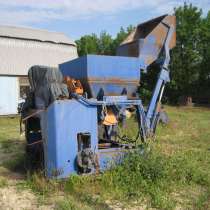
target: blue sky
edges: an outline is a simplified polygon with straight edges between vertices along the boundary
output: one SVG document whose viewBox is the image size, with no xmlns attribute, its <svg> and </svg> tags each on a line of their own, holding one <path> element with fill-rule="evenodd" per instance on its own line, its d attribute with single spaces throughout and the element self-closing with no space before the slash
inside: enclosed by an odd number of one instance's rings
<svg viewBox="0 0 210 210">
<path fill-rule="evenodd" d="M 173 8 L 182 5 L 184 1 L 192 4 L 202 9 L 205 16 L 210 7 L 210 0 L 0 0 L 0 24 L 7 25 L 25 26 L 30 27 L 45 29 L 53 31 L 63 32 L 73 39 L 79 39 L 82 35 L 94 33 L 99 34 L 103 30 L 105 30 L 112 35 L 115 36 L 121 26 L 126 27 L 131 24 L 136 25 L 141 22 L 166 13 L 173 13 Z"/>
</svg>

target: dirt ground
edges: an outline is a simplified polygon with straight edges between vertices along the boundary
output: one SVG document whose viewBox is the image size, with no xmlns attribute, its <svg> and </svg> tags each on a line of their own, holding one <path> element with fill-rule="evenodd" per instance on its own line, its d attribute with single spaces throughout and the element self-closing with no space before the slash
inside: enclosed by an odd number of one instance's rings
<svg viewBox="0 0 210 210">
<path fill-rule="evenodd" d="M 55 206 L 53 205 L 39 205 L 39 202 L 37 201 L 37 197 L 31 192 L 28 190 L 17 190 L 16 186 L 12 186 L 11 182 L 9 187 L 5 187 L 0 189 L 0 198 L 1 196 L 0 203 L 0 208 L 6 210 L 49 210 L 54 209 Z"/>
<path fill-rule="evenodd" d="M 26 174 L 24 170 L 24 161 L 20 161 L 24 152 L 24 147 L 25 143 L 23 137 L 20 137 L 19 133 L 18 118 L 2 118 L 0 121 L 0 182 L 0 209 L 3 210 L 47 210 L 56 209 L 54 204 L 43 205 L 45 204 L 40 204 L 39 196 L 36 195 L 29 189 L 22 187 L 22 185 L 25 181 L 26 177 Z M 1 123 L 3 120 L 3 126 Z"/>
</svg>

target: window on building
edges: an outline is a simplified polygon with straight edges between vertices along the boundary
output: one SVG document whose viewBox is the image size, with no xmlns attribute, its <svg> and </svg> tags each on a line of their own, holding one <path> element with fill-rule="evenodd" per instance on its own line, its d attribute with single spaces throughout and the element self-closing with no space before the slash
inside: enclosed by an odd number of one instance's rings
<svg viewBox="0 0 210 210">
<path fill-rule="evenodd" d="M 25 99 L 26 97 L 26 95 L 29 90 L 29 81 L 27 77 L 19 77 L 19 89 L 20 93 L 19 91 L 19 96 L 21 99 Z"/>
</svg>

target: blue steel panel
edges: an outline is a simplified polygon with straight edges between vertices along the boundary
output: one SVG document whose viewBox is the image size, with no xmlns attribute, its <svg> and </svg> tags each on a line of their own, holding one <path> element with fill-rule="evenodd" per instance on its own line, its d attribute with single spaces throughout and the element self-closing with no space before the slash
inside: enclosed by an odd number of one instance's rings
<svg viewBox="0 0 210 210">
<path fill-rule="evenodd" d="M 100 168 L 101 171 L 104 171 L 111 168 L 115 167 L 115 166 L 120 164 L 127 155 L 129 155 L 129 153 L 137 152 L 140 156 L 141 155 L 144 153 L 144 149 L 131 149 L 115 148 L 112 148 L 108 149 L 100 149 L 98 152 Z"/>
<path fill-rule="evenodd" d="M 61 64 L 60 63 L 59 68 L 64 76 L 70 76 L 76 79 L 86 78 L 87 76 L 87 60 L 86 56 L 85 56 L 78 58 Z"/>
<path fill-rule="evenodd" d="M 63 178 L 67 177 L 71 174 L 77 172 L 76 163 L 76 156 L 78 151 L 77 138 L 77 133 L 85 133 L 87 132 L 91 134 L 91 147 L 93 151 L 97 152 L 97 110 L 96 106 L 86 106 L 75 100 L 63 100 L 61 101 L 56 101 L 48 107 L 47 113 L 45 118 L 43 118 L 44 122 L 43 126 L 45 129 L 45 142 L 44 146 L 45 154 L 45 163 L 46 173 L 48 177 L 53 177 L 55 174 L 57 178 Z"/>
<path fill-rule="evenodd" d="M 140 78 L 140 69 L 144 66 L 144 62 L 141 60 L 137 58 L 128 57 L 114 56 L 108 56 L 92 55 L 88 55 L 60 64 L 59 67 L 64 75 L 68 75 L 79 79 L 82 78 L 86 78 L 87 76 L 87 79 L 94 78 L 98 78 L 102 79 L 105 78 L 109 79 L 111 78 L 131 80 L 139 80 Z"/>
<path fill-rule="evenodd" d="M 119 84 L 120 85 L 114 84 L 92 84 L 93 94 L 96 95 L 98 94 L 101 88 L 103 88 L 103 92 L 104 90 L 106 97 L 107 95 L 110 96 L 117 96 L 121 95 L 124 89 L 126 88 L 128 95 L 132 95 L 133 96 L 137 91 L 137 87 L 138 87 L 137 85 L 135 86 L 131 84 L 127 85 Z M 107 93 L 109 94 L 106 94 Z"/>
<path fill-rule="evenodd" d="M 111 168 L 120 163 L 128 152 L 128 150 L 120 148 L 113 148 L 109 149 L 103 149 L 99 150 L 98 157 L 99 155 L 99 160 L 100 170 L 103 171 L 104 171 Z"/>
<path fill-rule="evenodd" d="M 87 58 L 87 63 L 88 77 L 89 79 L 93 78 L 106 79 L 114 79 L 135 80 L 139 80 L 140 78 L 140 71 L 141 67 L 143 64 L 143 62 L 137 58 L 126 57 L 114 56 L 104 56 L 92 55 L 88 55 Z"/>
<path fill-rule="evenodd" d="M 90 88 L 90 95 L 95 98 L 97 97 L 100 89 L 102 88 L 105 95 L 121 95 L 123 88 L 126 88 L 130 97 L 135 92 L 140 80 L 140 71 L 144 64 L 139 58 L 124 57 L 116 56 L 107 56 L 87 55 L 72 61 L 62 64 L 59 66 L 64 76 L 68 76 L 76 78 L 81 80 L 83 85 L 86 89 L 86 91 Z"/>
</svg>

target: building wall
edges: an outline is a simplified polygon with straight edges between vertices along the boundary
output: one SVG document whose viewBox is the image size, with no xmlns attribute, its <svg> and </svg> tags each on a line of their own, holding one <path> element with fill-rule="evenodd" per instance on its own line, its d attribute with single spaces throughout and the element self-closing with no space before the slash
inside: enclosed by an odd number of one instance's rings
<svg viewBox="0 0 210 210">
<path fill-rule="evenodd" d="M 0 115 L 6 115 L 17 114 L 17 110 L 19 95 L 19 84 L 18 79 L 17 77 L 5 76 L 0 76 Z"/>
<path fill-rule="evenodd" d="M 34 65 L 43 65 L 47 66 L 56 67 L 61 63 L 71 60 L 78 57 L 76 45 L 58 44 L 49 42 L 45 42 L 29 40 L 24 40 L 12 38 L 8 38 L 0 37 L 0 115 L 18 114 L 17 113 L 18 102 L 20 97 L 20 91 L 19 76 L 27 76 L 29 68 Z"/>
<path fill-rule="evenodd" d="M 30 40 L 24 40 L 9 38 L 0 37 L 0 75 L 27 75 L 29 68 L 33 65 L 43 65 L 55 67 L 59 64 L 73 59 L 78 57 L 77 50 L 76 46 L 72 45 L 63 44 L 59 44 L 47 42 L 43 42 Z"/>
</svg>

